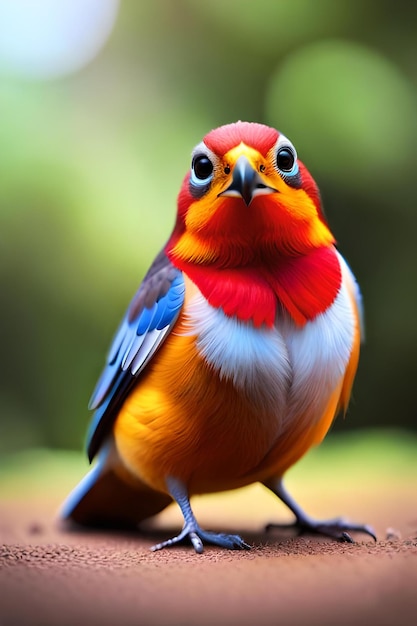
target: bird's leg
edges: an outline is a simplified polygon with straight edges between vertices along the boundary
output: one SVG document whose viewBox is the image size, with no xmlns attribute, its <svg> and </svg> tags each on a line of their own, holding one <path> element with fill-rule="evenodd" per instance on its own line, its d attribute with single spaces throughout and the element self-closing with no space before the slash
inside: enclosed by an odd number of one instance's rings
<svg viewBox="0 0 417 626">
<path fill-rule="evenodd" d="M 320 534 L 342 541 L 354 543 L 352 538 L 348 531 L 361 532 L 370 536 L 377 542 L 375 532 L 371 526 L 351 523 L 342 518 L 337 518 L 329 520 L 316 520 L 310 517 L 303 511 L 286 490 L 281 479 L 264 482 L 265 486 L 273 492 L 294 514 L 296 518 L 295 522 L 291 524 L 278 524 L 272 523 L 267 525 L 266 530 L 274 528 L 289 528 L 294 527 L 298 529 L 300 533 L 307 533 Z"/>
<path fill-rule="evenodd" d="M 202 530 L 198 524 L 191 508 L 187 490 L 183 483 L 175 478 L 169 477 L 166 482 L 170 495 L 176 501 L 180 508 L 184 518 L 184 525 L 180 534 L 159 544 L 154 545 L 150 550 L 155 551 L 177 544 L 188 538 L 191 542 L 196 552 L 203 553 L 203 541 L 215 545 L 229 549 L 250 549 L 250 546 L 244 542 L 240 536 L 236 535 L 210 532 Z"/>
</svg>

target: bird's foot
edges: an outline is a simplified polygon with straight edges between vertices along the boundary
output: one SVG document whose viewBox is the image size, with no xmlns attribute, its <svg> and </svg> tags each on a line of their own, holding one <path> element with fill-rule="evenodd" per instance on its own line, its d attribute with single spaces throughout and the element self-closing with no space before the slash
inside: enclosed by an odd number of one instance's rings
<svg viewBox="0 0 417 626">
<path fill-rule="evenodd" d="M 210 532 L 202 530 L 198 525 L 194 524 L 190 525 L 186 524 L 179 535 L 151 547 L 151 551 L 157 551 L 180 543 L 188 539 L 194 548 L 195 552 L 200 554 L 204 551 L 203 542 L 213 545 L 232 550 L 249 550 L 250 546 L 238 535 Z"/>
<path fill-rule="evenodd" d="M 287 524 L 281 524 L 271 523 L 266 526 L 266 532 L 275 528 L 293 528 L 297 529 L 299 534 L 317 534 L 326 536 L 342 542 L 355 543 L 349 532 L 359 532 L 369 535 L 374 541 L 378 541 L 375 532 L 371 526 L 351 523 L 342 518 L 337 518 L 329 520 L 315 520 L 306 516 L 298 519 L 293 523 Z"/>
<path fill-rule="evenodd" d="M 281 479 L 268 481 L 264 483 L 266 487 L 272 491 L 293 513 L 296 519 L 295 523 L 289 524 L 277 524 L 273 523 L 266 526 L 266 531 L 275 528 L 294 528 L 298 530 L 299 534 L 307 533 L 314 534 L 319 534 L 344 542 L 355 543 L 349 532 L 360 532 L 368 535 L 377 541 L 375 532 L 371 526 L 352 523 L 342 518 L 320 521 L 309 517 L 290 495 L 285 488 Z"/>
<path fill-rule="evenodd" d="M 151 550 L 155 551 L 178 544 L 187 539 L 192 543 L 194 550 L 198 553 L 202 553 L 204 549 L 203 542 L 232 550 L 247 550 L 251 547 L 244 542 L 242 538 L 238 535 L 209 532 L 201 529 L 196 520 L 191 508 L 186 487 L 183 482 L 173 477 L 167 477 L 166 482 L 170 494 L 180 507 L 184 518 L 184 525 L 180 534 L 174 537 L 152 547 Z"/>
</svg>

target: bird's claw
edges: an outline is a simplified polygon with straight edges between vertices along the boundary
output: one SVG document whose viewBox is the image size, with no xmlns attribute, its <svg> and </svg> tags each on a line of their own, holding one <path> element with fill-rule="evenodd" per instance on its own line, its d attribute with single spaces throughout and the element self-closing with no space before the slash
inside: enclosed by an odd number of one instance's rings
<svg viewBox="0 0 417 626">
<path fill-rule="evenodd" d="M 158 551 L 166 547 L 169 547 L 180 543 L 188 537 L 189 537 L 194 548 L 197 553 L 203 553 L 203 545 L 200 539 L 196 533 L 191 531 L 184 527 L 179 535 L 173 537 L 160 543 L 154 545 L 149 549 L 152 551 Z"/>
<path fill-rule="evenodd" d="M 318 521 L 307 518 L 305 519 L 297 519 L 294 523 L 286 524 L 279 524 L 271 523 L 266 526 L 266 531 L 276 528 L 293 528 L 297 529 L 300 535 L 306 533 L 323 535 L 332 538 L 341 542 L 355 543 L 348 531 L 353 532 L 359 532 L 369 535 L 374 541 L 378 541 L 375 532 L 371 526 L 367 525 L 362 525 L 351 523 L 341 518 L 325 521 Z"/>
<path fill-rule="evenodd" d="M 180 543 L 187 539 L 190 540 L 196 553 L 201 554 L 204 550 L 203 542 L 232 550 L 249 550 L 250 546 L 238 535 L 211 532 L 205 531 L 200 528 L 190 528 L 185 526 L 179 535 L 151 547 L 151 551 L 157 551 Z"/>
<path fill-rule="evenodd" d="M 181 481 L 173 477 L 167 477 L 166 482 L 169 491 L 174 500 L 176 500 L 182 511 L 185 522 L 182 531 L 176 536 L 152 547 L 151 550 L 156 551 L 179 543 L 187 539 L 192 543 L 194 550 L 198 553 L 202 553 L 204 549 L 204 542 L 224 548 L 232 550 L 249 550 L 250 546 L 238 535 L 211 532 L 201 529 L 196 520 L 190 505 L 187 489 Z"/>
</svg>

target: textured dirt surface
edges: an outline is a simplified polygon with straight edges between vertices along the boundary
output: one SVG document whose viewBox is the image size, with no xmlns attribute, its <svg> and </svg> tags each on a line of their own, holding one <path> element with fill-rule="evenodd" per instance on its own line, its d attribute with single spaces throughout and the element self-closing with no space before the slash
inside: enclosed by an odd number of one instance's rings
<svg viewBox="0 0 417 626">
<path fill-rule="evenodd" d="M 196 499 L 194 507 L 201 524 L 209 528 L 238 531 L 253 547 L 249 552 L 233 552 L 207 547 L 203 555 L 197 555 L 187 546 L 151 553 L 149 546 L 177 532 L 180 526 L 180 519 L 174 507 L 166 511 L 152 530 L 142 534 L 110 534 L 94 532 L 71 532 L 60 529 L 54 519 L 59 498 L 39 498 L 35 492 L 24 498 L 5 498 L 0 507 L 0 626 L 25 625 L 55 626 L 76 624 L 125 625 L 149 624 L 196 625 L 336 624 L 411 625 L 417 624 L 417 511 L 415 507 L 415 483 L 402 483 L 394 491 L 364 483 L 337 489 L 329 501 L 321 494 L 312 495 L 310 483 L 298 490 L 313 513 L 329 514 L 347 511 L 352 518 L 374 524 L 379 540 L 376 544 L 358 535 L 354 546 L 306 536 L 300 538 L 282 530 L 267 534 L 262 531 L 264 522 L 286 517 L 285 510 L 256 486 L 238 492 Z"/>
</svg>

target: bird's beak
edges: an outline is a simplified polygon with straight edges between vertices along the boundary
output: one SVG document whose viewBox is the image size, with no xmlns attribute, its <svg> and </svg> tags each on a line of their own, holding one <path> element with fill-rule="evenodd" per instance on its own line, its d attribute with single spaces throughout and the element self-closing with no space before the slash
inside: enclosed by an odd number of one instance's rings
<svg viewBox="0 0 417 626">
<path fill-rule="evenodd" d="M 241 197 L 248 207 L 255 195 L 273 193 L 278 190 L 266 185 L 258 173 L 253 167 L 246 156 L 242 155 L 237 160 L 234 167 L 232 177 L 232 183 L 227 189 L 219 194 L 219 196 Z"/>
</svg>

